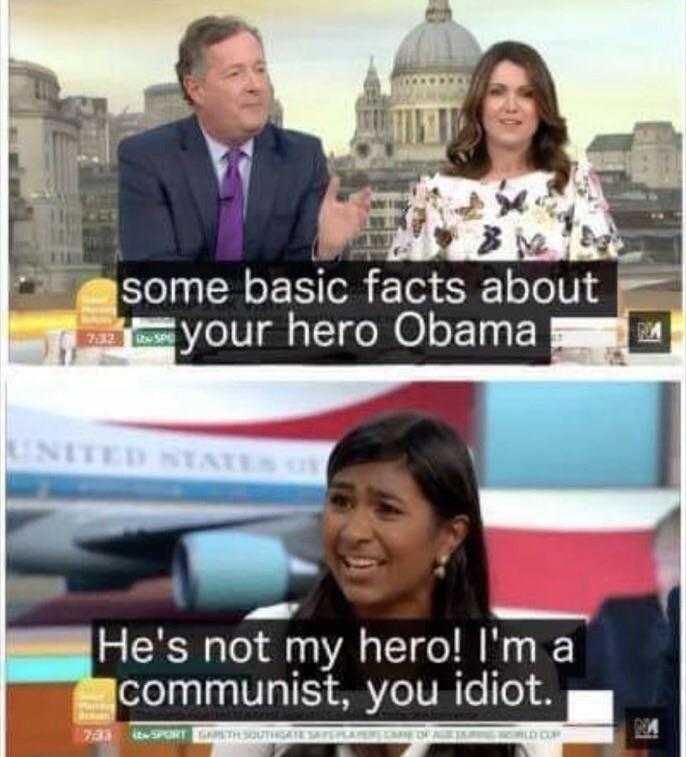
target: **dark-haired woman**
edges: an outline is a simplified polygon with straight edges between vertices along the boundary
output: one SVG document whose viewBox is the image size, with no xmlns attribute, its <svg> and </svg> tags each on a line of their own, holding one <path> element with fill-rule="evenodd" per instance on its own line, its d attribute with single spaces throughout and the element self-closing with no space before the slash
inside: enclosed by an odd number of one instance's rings
<svg viewBox="0 0 686 757">
<path fill-rule="evenodd" d="M 249 616 L 254 619 L 356 619 L 480 619 L 490 617 L 488 567 L 476 480 L 468 448 L 451 427 L 436 419 L 415 413 L 396 413 L 379 417 L 350 431 L 333 449 L 327 465 L 327 493 L 323 515 L 323 547 L 326 569 L 318 584 L 299 606 L 285 604 L 258 610 Z M 467 745 L 435 746 L 415 744 L 411 745 L 320 746 L 298 745 L 242 745 L 215 748 L 214 757 L 316 757 L 454 757 L 521 757 L 556 757 L 562 752 L 558 746 Z"/>
<path fill-rule="evenodd" d="M 519 42 L 501 42 L 489 48 L 476 67 L 462 110 L 458 136 L 448 149 L 449 166 L 444 172 L 419 183 L 403 223 L 394 240 L 389 260 L 537 260 L 541 261 L 615 259 L 622 245 L 613 223 L 598 180 L 587 162 L 572 164 L 563 149 L 568 139 L 565 120 L 560 116 L 554 83 L 545 62 L 533 48 Z"/>
</svg>

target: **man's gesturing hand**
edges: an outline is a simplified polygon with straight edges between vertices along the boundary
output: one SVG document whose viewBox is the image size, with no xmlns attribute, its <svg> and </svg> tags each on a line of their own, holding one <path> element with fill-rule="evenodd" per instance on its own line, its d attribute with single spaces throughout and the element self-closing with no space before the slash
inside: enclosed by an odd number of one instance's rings
<svg viewBox="0 0 686 757">
<path fill-rule="evenodd" d="M 347 201 L 338 200 L 337 195 L 340 188 L 340 179 L 334 176 L 330 181 L 323 199 L 318 218 L 318 240 L 317 257 L 322 260 L 329 260 L 335 258 L 352 239 L 365 227 L 371 205 L 372 189 L 367 187 L 351 196 Z"/>
</svg>

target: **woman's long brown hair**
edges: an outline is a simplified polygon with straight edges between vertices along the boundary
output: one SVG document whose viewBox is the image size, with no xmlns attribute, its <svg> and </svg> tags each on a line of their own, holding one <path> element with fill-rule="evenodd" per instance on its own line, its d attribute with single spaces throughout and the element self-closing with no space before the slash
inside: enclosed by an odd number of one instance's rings
<svg viewBox="0 0 686 757">
<path fill-rule="evenodd" d="M 458 135 L 446 150 L 449 164 L 445 171 L 447 175 L 478 179 L 486 175 L 491 167 L 482 120 L 482 108 L 494 68 L 501 62 L 508 61 L 523 68 L 527 73 L 537 107 L 540 122 L 532 141 L 529 159 L 534 169 L 554 172 L 553 185 L 558 192 L 563 192 L 571 173 L 571 162 L 564 149 L 568 141 L 566 121 L 560 114 L 554 82 L 546 64 L 536 50 L 525 44 L 513 41 L 505 41 L 493 45 L 482 57 L 476 67 L 460 115 Z"/>
</svg>

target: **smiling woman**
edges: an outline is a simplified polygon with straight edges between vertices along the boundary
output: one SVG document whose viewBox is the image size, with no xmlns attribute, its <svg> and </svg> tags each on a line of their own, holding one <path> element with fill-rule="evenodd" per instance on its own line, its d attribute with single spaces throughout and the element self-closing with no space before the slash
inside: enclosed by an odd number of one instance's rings
<svg viewBox="0 0 686 757">
<path fill-rule="evenodd" d="M 328 491 L 324 510 L 323 529 L 324 556 L 329 571 L 300 608 L 299 617 L 338 617 L 342 615 L 379 618 L 477 618 L 489 615 L 487 565 L 477 488 L 468 448 L 450 427 L 429 417 L 412 414 L 394 414 L 374 420 L 351 431 L 335 447 L 327 464 Z"/>
<path fill-rule="evenodd" d="M 477 484 L 469 448 L 454 430 L 444 422 L 425 415 L 407 412 L 383 415 L 351 430 L 335 445 L 327 464 L 327 490 L 322 527 L 325 568 L 322 578 L 300 605 L 280 605 L 259 610 L 248 616 L 253 619 L 333 619 L 344 623 L 358 619 L 476 620 L 490 618 L 488 567 Z M 560 745 L 527 744 L 526 750 L 513 744 L 464 744 L 452 745 L 398 744 L 338 745 L 229 745 L 214 748 L 213 757 L 430 757 L 560 757 Z"/>
<path fill-rule="evenodd" d="M 597 179 L 587 163 L 573 165 L 563 149 L 568 140 L 566 123 L 559 111 L 554 82 L 545 62 L 534 49 L 520 42 L 498 42 L 485 53 L 477 65 L 462 109 L 459 134 L 447 151 L 449 164 L 444 172 L 419 183 L 390 253 L 390 260 L 536 260 L 541 261 L 615 259 L 622 246 Z"/>
<path fill-rule="evenodd" d="M 440 524 L 432 513 L 432 509 L 402 460 L 363 463 L 350 466 L 337 473 L 330 485 L 324 516 L 324 545 L 326 560 L 336 581 L 358 617 L 389 618 L 427 617 L 431 614 L 435 572 L 446 562 L 458 543 L 463 541 L 467 528 L 464 517 Z"/>
</svg>

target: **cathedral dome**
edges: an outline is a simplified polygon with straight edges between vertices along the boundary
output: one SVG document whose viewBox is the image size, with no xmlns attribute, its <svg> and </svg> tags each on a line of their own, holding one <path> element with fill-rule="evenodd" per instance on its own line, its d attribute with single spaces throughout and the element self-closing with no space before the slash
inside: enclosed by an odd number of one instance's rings
<svg viewBox="0 0 686 757">
<path fill-rule="evenodd" d="M 481 56 L 481 50 L 474 36 L 464 27 L 453 21 L 449 0 L 429 0 L 425 22 L 414 28 L 404 39 L 398 49 L 395 57 L 392 76 L 430 72 L 443 72 L 467 69 L 472 71 Z"/>
</svg>

